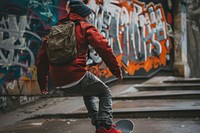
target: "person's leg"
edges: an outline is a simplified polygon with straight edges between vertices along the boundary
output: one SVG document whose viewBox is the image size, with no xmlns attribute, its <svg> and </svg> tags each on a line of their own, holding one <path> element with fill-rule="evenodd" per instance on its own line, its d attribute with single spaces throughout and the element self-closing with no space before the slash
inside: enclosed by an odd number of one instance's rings
<svg viewBox="0 0 200 133">
<path fill-rule="evenodd" d="M 98 111 L 98 117 L 94 117 L 92 118 L 93 120 L 91 121 L 98 121 L 96 127 L 101 126 L 108 127 L 112 125 L 112 117 L 113 119 L 112 112 L 112 101 L 111 90 L 110 92 L 109 87 L 98 78 L 96 76 L 89 72 L 88 71 L 85 77 L 80 83 L 80 88 L 82 89 L 78 92 L 85 97 L 87 97 L 87 102 L 85 102 L 89 113 L 95 116 Z M 99 101 L 99 109 L 97 112 L 96 104 L 96 100 L 95 102 L 94 96 L 98 97 Z M 92 97 L 94 98 L 89 98 Z"/>
<path fill-rule="evenodd" d="M 92 123 L 95 124 L 96 127 L 103 126 L 107 128 L 108 127 L 112 125 L 112 117 L 113 119 L 112 112 L 112 98 L 111 93 L 108 86 L 104 83 L 98 78 L 96 76 L 89 72 L 87 72 L 85 76 L 80 83 L 70 88 L 68 88 L 64 89 L 64 92 L 67 96 L 68 94 L 77 95 L 82 95 L 84 98 L 85 105 L 88 111 L 88 112 L 92 119 Z M 99 101 L 99 110 L 97 109 L 96 102 L 94 97 L 98 97 Z M 98 117 L 97 115 L 98 112 Z"/>
<path fill-rule="evenodd" d="M 98 129 L 98 120 L 97 122 L 98 116 L 98 110 L 96 100 L 94 96 L 90 95 L 84 96 L 87 93 L 82 91 L 84 90 L 81 90 L 81 85 L 80 83 L 72 87 L 63 89 L 60 91 L 62 91 L 64 96 L 83 96 L 83 97 L 84 103 L 88 111 L 88 114 L 91 119 L 91 121 L 92 125 L 96 126 Z"/>
<path fill-rule="evenodd" d="M 104 90 L 106 91 L 102 93 L 103 94 L 98 95 L 99 101 L 99 112 L 98 116 L 99 126 L 102 126 L 107 128 L 108 129 L 112 124 L 112 117 L 113 119 L 112 112 L 113 114 L 112 109 L 112 97 L 109 89 L 108 88 Z"/>
<path fill-rule="evenodd" d="M 85 96 L 84 98 L 84 102 L 88 111 L 89 115 L 89 116 L 91 119 L 92 124 L 98 128 L 100 126 L 102 126 L 108 128 L 112 125 L 112 120 L 111 122 L 112 116 L 112 102 L 110 93 L 102 93 L 102 94 L 98 96 L 99 100 L 99 112 L 98 110 L 96 101 L 95 97 Z"/>
<path fill-rule="evenodd" d="M 97 99 L 93 96 L 85 96 L 83 97 L 85 105 L 88 111 L 89 116 L 91 119 L 91 121 L 92 125 L 97 126 L 98 125 L 97 121 L 98 117 L 98 110 L 96 100 Z"/>
</svg>

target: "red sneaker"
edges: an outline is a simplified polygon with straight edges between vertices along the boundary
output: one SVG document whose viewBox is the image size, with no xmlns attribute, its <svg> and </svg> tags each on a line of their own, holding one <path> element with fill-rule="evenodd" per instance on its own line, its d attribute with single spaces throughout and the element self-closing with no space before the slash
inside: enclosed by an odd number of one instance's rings
<svg viewBox="0 0 200 133">
<path fill-rule="evenodd" d="M 106 130 L 108 129 L 101 127 L 101 128 L 96 130 L 96 133 L 122 133 L 122 131 L 121 130 L 117 130 L 115 125 L 112 125 L 110 129 Z"/>
</svg>

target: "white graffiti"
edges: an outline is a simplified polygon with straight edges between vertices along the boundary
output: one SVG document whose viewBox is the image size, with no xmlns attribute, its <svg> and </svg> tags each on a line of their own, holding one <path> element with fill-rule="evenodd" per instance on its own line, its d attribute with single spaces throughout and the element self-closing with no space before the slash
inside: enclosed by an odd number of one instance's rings
<svg viewBox="0 0 200 133">
<path fill-rule="evenodd" d="M 7 98 L 2 96 L 0 98 L 0 113 L 6 111 L 8 106 L 7 103 Z"/>
<path fill-rule="evenodd" d="M 100 32 L 106 37 L 110 45 L 113 49 L 116 55 L 122 54 L 123 56 L 122 60 L 127 66 L 129 63 L 129 61 L 132 62 L 136 60 L 139 61 L 147 61 L 147 57 L 151 57 L 151 56 L 155 55 L 159 56 L 162 52 L 162 47 L 159 41 L 167 40 L 168 35 L 168 33 L 172 32 L 167 32 L 170 27 L 165 20 L 165 16 L 163 16 L 163 11 L 162 7 L 156 8 L 154 7 L 157 5 L 147 6 L 138 2 L 133 2 L 133 10 L 129 10 L 126 5 L 120 5 L 120 2 L 117 0 L 104 0 L 104 2 L 100 4 L 94 1 L 90 1 L 87 6 L 91 7 L 95 12 L 95 14 L 93 14 L 93 18 L 90 22 L 97 27 Z M 166 41 L 165 47 L 169 48 L 169 43 L 170 42 Z M 120 41 L 120 36 L 122 37 L 122 41 Z M 155 49 L 152 51 L 152 47 Z M 130 2 L 129 5 L 130 7 Z"/>
<path fill-rule="evenodd" d="M 17 81 L 15 80 L 11 82 L 9 82 L 6 86 L 7 91 L 8 89 L 13 90 L 15 87 L 17 83 Z"/>
<path fill-rule="evenodd" d="M 31 96 L 32 97 L 24 96 L 20 96 L 19 101 L 20 105 L 22 105 L 36 101 L 38 98 L 39 97 Z"/>
<path fill-rule="evenodd" d="M 56 21 L 56 19 L 53 14 L 49 7 L 52 7 L 53 6 L 53 2 L 50 0 L 42 0 L 42 2 L 40 2 L 37 0 L 30 0 L 28 6 L 30 8 L 42 8 L 43 10 L 40 9 L 40 14 L 47 17 L 48 19 L 49 17 L 52 21 Z"/>
<path fill-rule="evenodd" d="M 35 58 L 32 52 L 29 48 L 30 43 L 30 39 L 28 42 L 24 35 L 25 34 L 27 34 L 34 37 L 40 41 L 41 41 L 41 38 L 36 34 L 28 30 L 30 30 L 29 24 L 30 26 L 30 22 L 27 18 L 27 16 L 20 16 L 17 20 L 17 17 L 13 15 L 8 15 L 6 19 L 6 17 L 2 17 L 2 18 L 0 21 L 0 66 L 8 67 L 13 65 L 17 65 L 22 67 L 28 69 L 29 66 L 35 65 Z M 29 53 L 30 59 L 29 63 L 28 60 L 28 58 L 25 63 L 20 62 L 19 59 L 20 57 L 25 51 Z"/>
<path fill-rule="evenodd" d="M 102 59 L 103 58 L 99 57 L 98 53 L 93 49 L 95 48 L 92 48 L 89 44 L 89 55 L 87 56 L 87 60 L 86 64 L 89 65 L 96 63 L 97 64 L 101 62 L 102 62 Z"/>
</svg>

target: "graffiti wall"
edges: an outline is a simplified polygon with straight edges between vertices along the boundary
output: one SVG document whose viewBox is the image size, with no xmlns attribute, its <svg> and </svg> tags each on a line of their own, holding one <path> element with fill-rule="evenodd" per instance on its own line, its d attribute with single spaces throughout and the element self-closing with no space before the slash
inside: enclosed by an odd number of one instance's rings
<svg viewBox="0 0 200 133">
<path fill-rule="evenodd" d="M 95 11 L 91 20 L 91 23 L 98 28 L 101 33 L 108 39 L 109 44 L 112 48 L 123 71 L 124 77 L 148 77 L 159 71 L 163 67 L 168 67 L 171 63 L 173 54 L 172 53 L 173 48 L 172 39 L 173 35 L 172 24 L 172 15 L 171 11 L 172 5 L 171 0 L 128 0 L 84 0 L 85 3 Z M 0 10 L 0 95 L 11 95 L 16 94 L 21 96 L 28 95 L 33 95 L 40 94 L 39 85 L 38 87 L 35 63 L 36 61 L 36 57 L 40 47 L 42 38 L 47 34 L 49 28 L 57 23 L 59 17 L 66 13 L 65 8 L 66 0 L 8 0 L 6 1 L 1 1 Z M 87 64 L 89 70 L 106 82 L 114 79 L 114 78 L 105 64 L 92 47 L 90 47 Z M 5 101 L 5 98 L 1 98 L 1 101 Z M 25 100 L 20 100 L 26 103 L 26 97 Z"/>
<path fill-rule="evenodd" d="M 63 1 L 53 0 L 9 0 L 5 1 L 1 1 L 0 8 L 0 95 L 2 95 L 0 98 L 0 112 L 4 112 L 19 105 L 21 105 L 35 101 L 38 97 L 29 97 L 24 95 L 29 95 L 40 94 L 39 85 L 38 87 L 37 79 L 35 61 L 36 63 L 36 57 L 40 47 L 42 39 L 46 34 L 51 25 L 55 25 L 58 21 L 59 15 L 63 15 L 65 13 L 65 7 Z M 11 96 L 16 95 L 18 96 Z"/>
<path fill-rule="evenodd" d="M 144 0 L 137 1 L 135 0 L 131 1 L 109 0 L 102 1 L 85 1 L 95 12 L 91 21 L 108 40 L 110 45 L 113 49 L 123 71 L 123 75 L 126 77 L 147 77 L 151 75 L 158 70 L 160 67 L 169 65 L 172 58 L 172 54 L 171 52 L 173 45 L 170 37 L 174 36 L 173 35 L 172 27 L 172 12 L 171 14 L 172 5 L 171 0 L 150 0 L 152 1 Z M 100 63 L 102 60 L 95 52 L 91 47 L 90 59 L 88 61 L 90 71 L 101 77 L 107 78 L 104 80 L 108 80 L 111 75 L 109 71 L 106 67 L 104 63 Z"/>
<path fill-rule="evenodd" d="M 188 63 L 190 67 L 191 71 L 191 77 L 200 77 L 200 52 L 200 37 L 199 39 L 200 33 L 200 0 L 186 0 L 187 8 L 187 26 L 188 50 Z"/>
</svg>

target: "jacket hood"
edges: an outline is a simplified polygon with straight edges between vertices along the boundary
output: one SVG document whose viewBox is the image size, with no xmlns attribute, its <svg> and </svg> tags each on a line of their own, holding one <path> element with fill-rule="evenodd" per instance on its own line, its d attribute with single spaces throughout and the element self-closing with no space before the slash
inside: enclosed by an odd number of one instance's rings
<svg viewBox="0 0 200 133">
<path fill-rule="evenodd" d="M 73 13 L 70 13 L 65 15 L 61 17 L 60 16 L 58 23 L 61 23 L 68 20 L 73 21 L 86 21 L 84 18 L 78 15 Z"/>
</svg>

